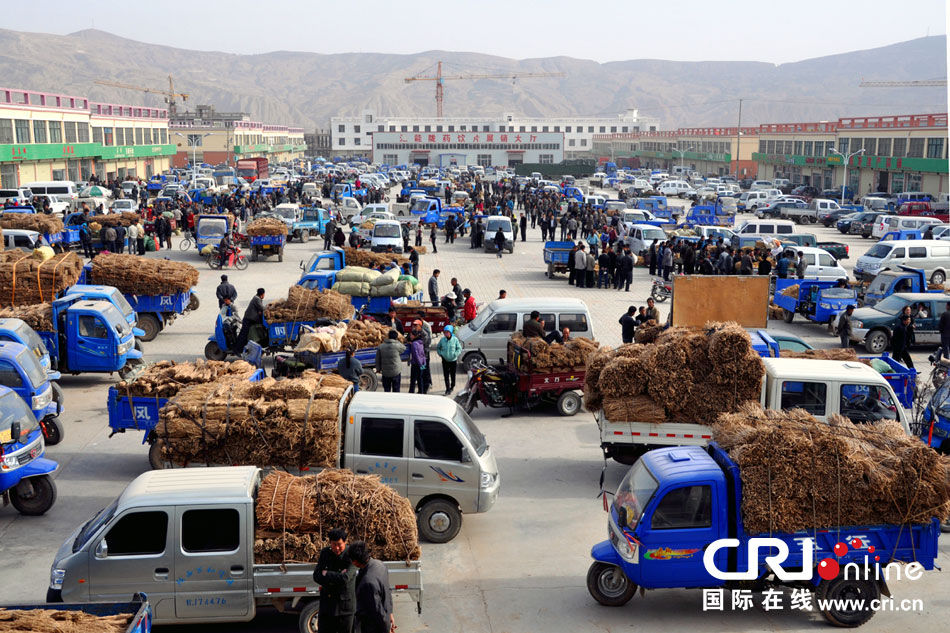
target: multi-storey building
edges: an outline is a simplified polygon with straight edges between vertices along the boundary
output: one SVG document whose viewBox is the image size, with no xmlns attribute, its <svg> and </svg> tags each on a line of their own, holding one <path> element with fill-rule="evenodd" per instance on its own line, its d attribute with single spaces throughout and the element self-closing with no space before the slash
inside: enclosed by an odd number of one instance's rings
<svg viewBox="0 0 950 633">
<path fill-rule="evenodd" d="M 374 133 L 432 134 L 474 133 L 563 134 L 564 158 L 571 158 L 591 155 L 594 134 L 626 133 L 641 131 L 656 131 L 660 125 L 658 118 L 641 114 L 637 109 L 629 109 L 614 117 L 520 117 L 512 113 L 491 117 L 455 117 L 451 118 L 378 116 L 372 110 L 365 110 L 359 116 L 343 117 L 332 117 L 330 121 L 331 148 L 334 156 L 368 156 L 372 146 Z"/>
<path fill-rule="evenodd" d="M 12 187 L 38 181 L 63 180 L 84 181 L 95 175 L 102 179 L 146 178 L 169 168 L 175 148 L 169 137 L 167 110 L 140 106 L 91 102 L 88 98 L 27 90 L 0 88 L 0 187 Z"/>
</svg>

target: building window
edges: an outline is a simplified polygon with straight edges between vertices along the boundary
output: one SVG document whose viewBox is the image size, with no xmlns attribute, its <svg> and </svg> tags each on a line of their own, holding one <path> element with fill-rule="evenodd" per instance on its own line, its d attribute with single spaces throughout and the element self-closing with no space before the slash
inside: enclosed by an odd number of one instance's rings
<svg viewBox="0 0 950 633">
<path fill-rule="evenodd" d="M 547 132 L 549 131 L 549 127 L 547 126 L 542 126 L 542 132 Z M 534 132 L 534 129 L 533 130 Z"/>
<path fill-rule="evenodd" d="M 455 132 L 455 126 L 453 125 L 449 125 L 448 128 L 448 132 Z"/>
<path fill-rule="evenodd" d="M 768 154 L 772 154 L 776 153 L 775 148 L 775 141 L 773 140 L 768 140 L 766 143 L 766 153 Z"/>
<path fill-rule="evenodd" d="M 92 132 L 92 139 L 94 143 L 102 144 L 103 140 L 102 127 L 93 127 Z"/>
<path fill-rule="evenodd" d="M 580 145 L 583 146 L 587 146 L 587 139 L 580 139 Z"/>
<path fill-rule="evenodd" d="M 115 128 L 115 142 L 116 146 L 121 146 L 125 145 L 124 128 Z M 68 131 L 68 122 L 67 125 L 67 141 L 69 136 Z"/>
<path fill-rule="evenodd" d="M 567 133 L 571 133 L 572 131 L 572 126 L 566 126 L 565 128 L 565 132 Z"/>
<path fill-rule="evenodd" d="M 385 126 L 383 125 L 378 125 L 377 127 L 377 131 L 380 132 L 384 132 L 385 130 Z"/>
<path fill-rule="evenodd" d="M 135 142 L 138 146 L 143 144 L 143 132 L 142 128 L 135 128 Z"/>
<path fill-rule="evenodd" d="M 0 144 L 14 144 L 14 139 L 12 119 L 0 119 Z"/>
<path fill-rule="evenodd" d="M 419 132 L 420 130 L 419 125 L 413 125 L 412 127 L 412 131 L 415 132 Z"/>
<path fill-rule="evenodd" d="M 354 128 L 354 133 L 356 134 L 360 134 L 361 132 L 361 126 L 357 125 L 355 125 Z"/>
<path fill-rule="evenodd" d="M 611 126 L 610 128 L 610 132 L 612 133 L 616 133 L 617 131 L 617 127 L 615 126 Z"/>
<path fill-rule="evenodd" d="M 111 146 L 115 145 L 115 141 L 113 133 L 113 128 L 109 127 L 105 127 L 103 130 L 103 144 L 106 146 Z M 52 136 L 52 124 L 50 130 Z"/>
<path fill-rule="evenodd" d="M 803 154 L 806 156 L 813 156 L 814 146 L 814 141 L 805 141 L 803 144 Z"/>
<path fill-rule="evenodd" d="M 27 144 L 31 142 L 30 127 L 30 120 L 15 120 L 16 143 L 21 144 Z"/>
<path fill-rule="evenodd" d="M 33 135 L 35 143 L 47 143 L 47 132 L 46 121 L 42 120 L 33 120 Z"/>
<path fill-rule="evenodd" d="M 477 165 L 485 167 L 491 166 L 491 154 L 477 154 Z"/>
<path fill-rule="evenodd" d="M 395 165 L 398 161 L 398 154 L 383 154 L 383 163 L 390 165 Z"/>
<path fill-rule="evenodd" d="M 338 125 L 338 132 L 342 133 L 345 132 L 345 125 L 341 124 L 342 125 Z"/>
<path fill-rule="evenodd" d="M 927 141 L 927 158 L 942 158 L 943 156 L 944 138 L 929 138 Z"/>
<path fill-rule="evenodd" d="M 600 126 L 599 128 L 599 132 L 602 133 L 606 133 L 606 126 Z"/>
<path fill-rule="evenodd" d="M 761 153 L 766 153 L 766 142 L 763 138 L 759 140 L 758 152 Z"/>
<path fill-rule="evenodd" d="M 361 144 L 361 139 L 357 137 L 353 139 L 353 144 L 357 146 Z"/>
<path fill-rule="evenodd" d="M 524 126 L 520 126 L 520 132 L 526 132 L 526 127 Z"/>
<path fill-rule="evenodd" d="M 864 145 L 865 155 L 872 156 L 877 155 L 877 138 L 865 138 L 864 141 Z"/>
<path fill-rule="evenodd" d="M 539 154 L 539 164 L 553 164 L 553 154 Z"/>
<path fill-rule="evenodd" d="M 15 188 L 18 186 L 17 179 L 17 168 L 15 164 L 0 164 L 0 187 L 5 188 Z M 61 180 L 65 178 L 60 178 Z"/>
<path fill-rule="evenodd" d="M 74 122 L 66 121 L 64 123 L 64 127 L 65 143 L 73 143 L 77 142 L 77 132 L 76 128 L 77 124 Z"/>
<path fill-rule="evenodd" d="M 877 143 L 878 147 L 878 155 L 883 156 L 891 156 L 891 138 L 880 138 Z"/>
<path fill-rule="evenodd" d="M 922 174 L 915 172 L 905 174 L 905 191 L 920 191 L 922 188 Z"/>
<path fill-rule="evenodd" d="M 168 142 L 168 133 L 166 128 L 161 128 L 159 129 L 160 135 L 160 140 L 161 144 L 167 144 Z"/>
<path fill-rule="evenodd" d="M 490 130 L 490 126 L 488 125 L 483 125 L 482 130 L 484 132 L 489 132 Z"/>
<path fill-rule="evenodd" d="M 437 125 L 436 127 L 436 131 L 439 132 L 443 132 L 443 126 L 441 125 Z"/>
<path fill-rule="evenodd" d="M 799 155 L 803 155 L 803 149 L 804 145 L 803 141 L 794 141 L 793 150 L 792 154 Z"/>
<path fill-rule="evenodd" d="M 918 158 L 923 157 L 925 139 L 921 138 L 912 138 L 909 143 L 907 157 Z M 907 190 L 913 190 L 912 188 Z"/>
<path fill-rule="evenodd" d="M 338 139 L 338 145 L 341 146 L 345 145 L 345 138 L 341 138 L 343 137 L 339 138 Z"/>
<path fill-rule="evenodd" d="M 843 154 L 848 154 L 850 145 L 850 138 L 840 138 L 838 142 L 838 150 Z"/>
<path fill-rule="evenodd" d="M 396 126 L 394 125 L 390 125 L 389 128 L 389 132 L 395 132 L 396 130 Z"/>
<path fill-rule="evenodd" d="M 364 121 L 367 123 L 372 123 L 373 121 L 373 116 L 370 114 L 366 114 L 364 117 Z"/>
<path fill-rule="evenodd" d="M 570 139 L 568 140 L 568 144 L 570 147 L 574 147 L 575 145 L 575 139 Z"/>
<path fill-rule="evenodd" d="M 425 125 L 424 127 L 424 131 L 426 132 L 430 132 L 431 130 L 431 125 Z"/>
<path fill-rule="evenodd" d="M 560 128 L 560 126 L 554 126 L 554 132 L 557 133 L 561 131 Z"/>
<path fill-rule="evenodd" d="M 531 128 L 531 132 L 537 132 L 537 126 L 532 126 Z"/>
<path fill-rule="evenodd" d="M 891 156 L 901 158 L 906 156 L 906 150 L 907 138 L 893 138 L 893 152 Z"/>
</svg>

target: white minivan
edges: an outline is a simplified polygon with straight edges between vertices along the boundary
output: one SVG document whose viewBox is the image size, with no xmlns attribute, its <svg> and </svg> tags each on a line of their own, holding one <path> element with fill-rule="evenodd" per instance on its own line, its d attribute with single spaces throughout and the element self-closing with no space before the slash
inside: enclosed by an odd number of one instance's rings
<svg viewBox="0 0 950 633">
<path fill-rule="evenodd" d="M 759 207 L 764 205 L 768 202 L 769 197 L 765 191 L 748 191 L 740 194 L 739 198 L 739 202 L 744 208 L 745 212 L 755 212 Z"/>
<path fill-rule="evenodd" d="M 756 235 L 782 235 L 794 233 L 795 225 L 791 220 L 771 219 L 756 219 L 748 221 L 742 225 L 738 232 L 741 235 L 753 234 Z"/>
<path fill-rule="evenodd" d="M 787 249 L 802 253 L 806 263 L 805 279 L 816 279 L 826 281 L 835 281 L 848 278 L 848 273 L 829 252 L 819 248 L 798 246 Z"/>
<path fill-rule="evenodd" d="M 644 251 L 655 241 L 662 243 L 668 239 L 667 234 L 661 229 L 655 226 L 647 224 L 636 224 L 627 227 L 627 236 L 625 240 L 627 245 L 634 255 L 638 255 Z"/>
<path fill-rule="evenodd" d="M 882 215 L 875 222 L 872 231 L 872 237 L 879 240 L 887 233 L 894 231 L 911 231 L 918 230 L 922 232 L 926 231 L 929 225 L 934 225 L 941 224 L 940 220 L 933 217 L 914 216 Z"/>
<path fill-rule="evenodd" d="M 571 336 L 594 339 L 593 324 L 589 309 L 582 300 L 574 298 L 551 297 L 525 299 L 501 299 L 493 301 L 481 310 L 475 319 L 456 331 L 463 349 L 461 359 L 464 367 L 469 370 L 475 362 L 504 363 L 507 356 L 507 344 L 512 334 L 522 331 L 525 322 L 530 319 L 531 312 L 537 310 L 547 332 L 569 328 Z"/>
<path fill-rule="evenodd" d="M 944 240 L 894 240 L 875 243 L 863 256 L 858 258 L 854 268 L 854 275 L 858 280 L 874 278 L 878 273 L 888 270 L 898 270 L 900 265 L 923 270 L 932 284 L 942 284 L 947 278 L 950 267 L 950 243 Z"/>
<path fill-rule="evenodd" d="M 32 182 L 25 185 L 34 195 L 46 195 L 55 194 L 59 196 L 64 196 L 68 199 L 72 209 L 77 208 L 79 193 L 75 183 L 71 181 L 44 181 L 40 182 Z"/>
<path fill-rule="evenodd" d="M 766 180 L 756 180 L 751 183 L 750 190 L 755 191 L 762 191 L 774 188 L 772 181 Z"/>
<path fill-rule="evenodd" d="M 674 196 L 684 197 L 696 194 L 695 190 L 686 182 L 682 180 L 668 180 L 659 185 L 658 191 L 661 195 L 668 196 Z"/>
</svg>

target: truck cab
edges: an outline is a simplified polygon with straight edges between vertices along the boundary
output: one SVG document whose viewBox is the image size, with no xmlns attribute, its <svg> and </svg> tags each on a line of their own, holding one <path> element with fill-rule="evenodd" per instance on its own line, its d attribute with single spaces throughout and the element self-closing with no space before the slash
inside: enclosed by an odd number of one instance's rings
<svg viewBox="0 0 950 633">
<path fill-rule="evenodd" d="M 334 273 L 345 268 L 345 250 L 334 246 L 331 250 L 314 252 L 310 257 L 306 263 L 301 260 L 299 266 L 302 271 L 301 276 L 301 281 L 305 276 L 317 273 Z"/>
<path fill-rule="evenodd" d="M 85 284 L 75 284 L 67 289 L 63 296 L 76 296 L 86 299 L 107 301 L 115 307 L 133 330 L 135 337 L 143 337 L 145 332 L 137 327 L 137 314 L 122 292 L 112 286 Z M 87 277 L 91 265 L 84 267 L 83 276 Z"/>
<path fill-rule="evenodd" d="M 125 369 L 128 361 L 141 359 L 142 353 L 134 348 L 135 338 L 132 329 L 126 320 L 112 304 L 101 300 L 89 300 L 70 295 L 53 303 L 53 315 L 58 330 L 45 340 L 48 348 L 53 340 L 56 347 L 49 350 L 58 364 L 58 369 L 64 373 L 97 372 L 113 373 Z"/>
<path fill-rule="evenodd" d="M 344 465 L 359 474 L 377 474 L 387 484 L 409 499 L 416 511 L 420 535 L 431 542 L 447 542 L 456 536 L 461 526 L 462 514 L 487 512 L 494 505 L 500 486 L 498 470 L 493 451 L 471 418 L 451 399 L 413 394 L 401 394 L 397 399 L 390 394 L 361 391 L 354 395 L 344 413 Z"/>
<path fill-rule="evenodd" d="M 22 344 L 32 351 L 39 361 L 49 380 L 56 380 L 60 379 L 60 373 L 52 369 L 51 361 L 49 352 L 42 340 L 32 328 L 24 320 L 17 318 L 0 318 L 0 341 L 8 341 Z"/>
<path fill-rule="evenodd" d="M 283 221 L 287 225 L 288 231 L 292 232 L 295 224 L 300 220 L 302 215 L 299 204 L 295 203 L 280 203 L 270 213 Z"/>
<path fill-rule="evenodd" d="M 323 234 L 330 219 L 330 213 L 325 209 L 317 207 L 305 207 L 300 210 L 300 217 L 292 226 L 291 236 L 298 239 L 302 242 L 307 242 L 312 235 L 318 236 Z"/>
<path fill-rule="evenodd" d="M 231 229 L 231 220 L 228 215 L 208 214 L 202 214 L 195 217 L 195 228 L 196 244 L 199 252 L 206 246 L 211 245 L 217 247 L 224 235 L 228 233 Z"/>
<path fill-rule="evenodd" d="M 889 296 L 896 293 L 917 293 L 928 292 L 924 271 L 901 265 L 898 270 L 892 270 L 884 271 L 875 276 L 864 292 L 863 300 L 864 306 L 872 306 Z"/>
<path fill-rule="evenodd" d="M 54 401 L 52 384 L 46 372 L 32 350 L 19 343 L 4 341 L 0 343 L 0 384 L 15 391 L 30 408 L 38 422 L 44 423 L 50 418 L 55 418 L 59 413 L 59 404 Z M 56 444 L 61 434 L 50 444 Z"/>
<path fill-rule="evenodd" d="M 417 198 L 412 201 L 409 208 L 410 215 L 424 218 L 433 212 L 437 214 L 441 213 L 443 209 L 441 199 L 429 196 L 421 198 Z"/>
<path fill-rule="evenodd" d="M 376 220 L 373 226 L 370 240 L 372 252 L 383 252 L 402 253 L 403 247 L 401 224 L 395 220 Z"/>
</svg>

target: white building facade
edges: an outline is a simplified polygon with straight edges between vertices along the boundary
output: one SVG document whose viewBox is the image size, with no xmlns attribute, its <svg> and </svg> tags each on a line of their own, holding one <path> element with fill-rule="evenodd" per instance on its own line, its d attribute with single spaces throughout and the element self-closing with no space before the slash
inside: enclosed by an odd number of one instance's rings
<svg viewBox="0 0 950 633">
<path fill-rule="evenodd" d="M 425 117 L 393 117 L 379 116 L 371 110 L 364 110 L 359 116 L 331 117 L 330 122 L 331 147 L 333 156 L 369 156 L 373 145 L 372 134 L 377 133 L 441 134 L 468 133 L 563 134 L 563 158 L 571 158 L 589 155 L 593 147 L 593 135 L 598 134 L 627 133 L 658 130 L 660 126 L 659 118 L 643 115 L 636 109 L 629 109 L 615 117 L 519 117 L 511 113 L 493 117 L 457 117 L 447 118 Z"/>
<path fill-rule="evenodd" d="M 556 164 L 564 160 L 564 133 L 539 133 L 467 131 L 463 132 L 372 132 L 371 157 L 373 163 L 392 165 L 406 165 L 415 163 L 425 166 L 436 166 L 445 167 L 454 165 L 509 166 L 527 163 Z"/>
</svg>

